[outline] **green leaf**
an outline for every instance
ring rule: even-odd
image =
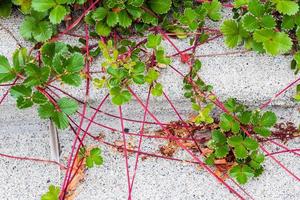
[[[261,26],[267,29],[271,29],[275,28],[276,23],[274,19],[271,15],[266,15],[262,17],[261,20]]]
[[[231,130],[234,133],[238,133],[240,130],[240,126],[238,122],[230,115],[225,113],[223,113],[220,117],[220,128],[224,131],[226,132]]]
[[[246,158],[248,156],[248,152],[246,148],[242,145],[239,145],[235,147],[234,150],[234,154],[237,158],[242,159]]]
[[[12,3],[16,5],[20,6],[20,9],[23,14],[29,14],[31,9],[31,0],[12,0]]]
[[[21,72],[22,70],[25,66],[30,58],[28,55],[27,50],[26,48],[19,48],[21,49],[17,49],[13,54],[13,65],[16,70],[16,71]]]
[[[101,150],[98,148],[94,148],[90,151],[90,155],[86,158],[86,165],[88,168],[92,168],[95,165],[102,165],[103,163],[103,159],[101,154]]]
[[[171,59],[165,56],[165,53],[163,49],[161,48],[162,49],[158,49],[156,52],[156,59],[159,64],[169,65],[171,63]]]
[[[71,59],[70,57],[67,62],[66,68],[68,72],[78,72],[83,69],[84,65],[84,56],[80,53],[76,52],[71,55]]]
[[[128,4],[133,6],[138,7],[142,6],[142,5],[144,2],[144,0],[128,0],[127,2]]]
[[[81,5],[87,2],[87,0],[76,0],[76,3]]]
[[[198,23],[196,22],[197,16],[197,15],[196,11],[190,8],[186,8],[184,11],[184,15],[179,18],[180,22],[183,24],[188,25],[191,30],[196,30],[198,27]]]
[[[52,105],[49,101],[48,103],[41,105],[40,106],[38,109],[38,113],[40,117],[40,118],[45,119],[47,119],[53,116],[55,112],[55,108],[54,105]]]
[[[296,75],[297,73],[300,69],[300,51],[299,51],[295,53],[294,58],[291,64],[291,69],[294,70],[295,70]]]
[[[53,24],[57,24],[61,23],[61,22],[68,13],[68,12],[65,7],[61,5],[58,5],[54,7],[51,11],[49,17],[51,23]]]
[[[214,153],[217,158],[221,158],[225,157],[228,153],[229,151],[229,147],[227,145],[224,145],[216,147]]]
[[[24,86],[26,85],[16,85],[12,87],[10,91],[11,96],[15,97],[13,98],[24,97],[30,97],[32,94],[32,89],[29,87]]]
[[[7,82],[13,80],[16,76],[16,75],[13,71],[13,67],[12,69],[6,57],[1,55],[0,56],[0,83]]]
[[[52,65],[51,67],[57,74],[62,75],[66,74],[67,73],[65,69],[67,61],[66,58],[70,55],[66,54],[68,53],[64,54],[58,53],[60,54],[55,54],[52,61]]]
[[[37,20],[38,21],[40,21],[48,17],[49,13],[47,11],[43,12],[40,12],[32,10],[31,12],[31,16]]]
[[[257,126],[260,119],[260,114],[258,110],[254,110],[256,111],[252,111],[251,123],[256,126],[256,124]]]
[[[32,17],[25,17],[25,19],[22,23],[20,27],[20,33],[23,38],[27,39],[31,39],[32,37],[33,32],[35,28],[35,24],[38,22]]]
[[[239,7],[244,6],[248,4],[249,0],[234,0],[234,4],[233,2],[235,8],[241,8]]]
[[[254,132],[264,137],[267,137],[271,135],[271,131],[267,128],[261,127],[255,127],[254,130]]]
[[[53,27],[50,22],[46,21],[39,21],[42,19],[38,19],[33,17],[25,17],[25,19],[22,23],[20,27],[20,32],[23,38],[24,37],[26,39],[30,39],[34,38],[35,40],[39,42],[43,42],[51,38],[52,35],[54,31]],[[35,15],[37,16],[35,17],[39,17],[43,16],[43,13],[34,13],[33,11],[32,16]]]
[[[251,49],[259,53],[265,53],[265,51],[263,47],[263,44],[261,43],[256,42],[253,38],[248,38],[247,40],[246,38],[245,48],[247,49]]]
[[[126,10],[122,10],[122,11],[118,13],[119,25],[125,28],[127,28],[132,24],[132,20],[129,16]]]
[[[262,30],[258,30],[254,33],[253,37],[254,35],[254,40],[258,42],[265,42],[271,39],[274,35],[274,31],[266,30],[268,29],[260,29]]]
[[[117,81],[121,81],[128,76],[128,71],[126,69],[122,68],[118,68],[108,67],[107,72],[115,78],[119,80]]]
[[[151,94],[154,96],[161,96],[163,93],[163,86],[159,83],[155,84],[155,85],[151,90]]]
[[[200,110],[198,116],[196,117],[195,122],[196,124],[200,124],[200,123],[204,122],[208,124],[210,124],[214,122],[214,120],[211,116],[211,112],[214,107],[213,104],[207,104],[205,107]]]
[[[137,84],[144,84],[145,83],[145,79],[144,75],[137,75],[133,76],[133,81]]]
[[[212,143],[214,151],[215,149],[214,153],[217,158],[221,158],[225,157],[228,153],[229,152],[229,148],[227,144],[226,143],[226,136],[219,130],[214,130],[212,133],[212,139],[211,141]]]
[[[57,4],[65,4],[70,3],[68,4],[73,3],[77,0],[55,0]]]
[[[265,158],[266,157],[262,154],[258,154],[258,152],[256,151],[252,153],[250,157],[251,158],[251,162],[250,160],[249,164],[252,168],[257,169],[261,168],[261,163],[263,163]]]
[[[36,41],[41,42],[48,41],[46,40],[50,39],[53,34],[53,29],[51,24],[47,21],[42,21],[37,24],[36,23],[36,27],[33,32],[33,37]]]
[[[107,15],[108,14],[108,10],[106,8],[102,7],[99,7],[93,12],[92,17],[95,21],[100,21],[104,19]]]
[[[95,28],[98,35],[103,36],[109,36],[111,32],[111,28],[102,22],[99,22],[97,23]]]
[[[142,13],[142,9],[137,7],[129,6],[127,6],[127,12],[131,15],[134,20],[139,19],[141,17]]]
[[[251,119],[252,113],[251,111],[245,111],[241,113],[239,113],[238,117],[241,123],[247,125],[245,124],[249,124]]]
[[[216,21],[220,20],[221,19],[221,15],[220,11],[221,7],[221,3],[217,0],[213,0],[209,3],[207,2],[203,3],[203,9],[204,7],[207,11],[208,17],[213,20]]]
[[[242,17],[242,22],[243,26],[245,29],[246,30],[251,32],[259,28],[260,28],[259,23],[259,22],[253,15],[247,14],[248,15],[244,15],[243,19]]]
[[[11,13],[12,8],[12,4],[10,0],[4,0],[0,1],[0,17],[8,17]]]
[[[145,64],[142,62],[137,62],[135,66],[133,67],[132,72],[136,74],[139,74],[144,73],[145,69]]]
[[[239,136],[233,136],[229,138],[228,139],[228,144],[234,147],[239,146],[243,141],[243,140],[242,136],[238,135]]]
[[[234,98],[230,98],[226,100],[224,104],[225,108],[232,113],[235,112],[236,112],[237,103],[235,99]]]
[[[220,29],[223,34],[224,34],[225,38],[225,43],[228,47],[232,48],[242,43],[243,38],[247,37],[247,34],[240,24],[233,20],[227,20],[223,22]]]
[[[107,16],[106,22],[108,26],[113,27],[119,23],[119,17],[117,13],[113,12],[109,12]]]
[[[150,5],[150,7],[155,13],[159,14],[163,14],[167,13],[170,9],[172,4],[172,1],[170,0],[163,0],[165,1],[157,0],[150,0],[146,2]]]
[[[44,84],[47,81],[50,74],[50,68],[48,67],[43,67],[41,68],[35,65],[36,64],[29,63],[25,68],[25,72],[28,77],[27,78],[24,82],[25,85],[28,86],[35,86]]]
[[[202,66],[202,64],[200,60],[196,59],[193,66],[193,71],[197,73],[201,68]]]
[[[59,106],[62,112],[63,112],[68,115],[72,115],[72,114],[76,113],[77,109],[78,111],[78,106],[77,102],[73,100],[66,97],[64,97],[60,99],[57,102],[57,103]]]
[[[33,106],[33,102],[32,101],[30,98],[26,98],[22,96],[21,96],[17,98],[17,108],[22,109],[28,108],[32,106]]]
[[[262,29],[260,30],[256,30],[254,33],[254,40],[257,42],[262,42],[265,50],[266,50],[266,52],[272,55],[277,55],[279,54],[288,52],[291,48],[292,46],[292,42],[288,35],[285,33],[281,32],[277,32],[270,30],[266,29]]]
[[[159,75],[159,74],[160,73],[155,70],[151,68],[150,68],[146,76],[145,77],[145,81],[150,84],[154,81],[158,79]]]
[[[260,126],[266,127],[270,127],[274,126],[277,120],[277,118],[275,114],[276,113],[270,112],[272,111],[268,111],[264,113],[259,123]]]
[[[127,90],[123,90],[122,92],[121,88],[117,87],[115,87],[110,90],[110,93],[112,97],[112,102],[116,105],[121,105],[126,103],[130,101],[132,96],[131,95],[129,91]]]
[[[49,188],[48,192],[46,194],[42,195],[41,200],[58,200],[59,198],[60,188],[58,187],[56,187],[52,185],[50,185]]]
[[[38,91],[34,92],[32,96],[32,100],[34,103],[42,105],[43,104],[47,103],[48,100],[47,99],[43,94]]]
[[[63,82],[69,85],[75,86],[77,87],[81,85],[82,81],[82,80],[79,74],[77,73],[71,73],[73,74],[68,74],[61,76],[61,78],[62,82]]]
[[[208,165],[214,165],[214,162],[215,158],[214,154],[210,154],[205,160],[205,163]]]
[[[288,15],[293,15],[297,13],[299,9],[299,7],[297,3],[298,2],[296,2],[289,0],[272,0],[272,3],[273,1],[276,5],[276,8],[280,13]]]
[[[57,42],[53,43],[45,43],[42,47],[41,49],[42,61],[45,65],[52,66],[52,62],[54,58],[54,56],[58,54],[62,54],[68,52],[68,48],[66,44],[61,42]]]
[[[300,28],[298,27],[296,31],[296,35],[298,40],[300,40]]]
[[[146,12],[143,12],[141,18],[144,23],[147,24],[157,25],[158,23],[158,19],[150,14]]]
[[[212,139],[215,143],[219,143],[224,144],[226,143],[226,136],[219,130],[214,130],[212,133]]]
[[[256,140],[249,138],[248,137],[244,139],[242,139],[244,138],[240,135],[236,136],[229,137],[227,141],[230,146],[234,147],[234,153],[237,158],[242,158],[242,159],[247,157],[248,156],[248,152],[247,149],[250,150],[255,150],[258,148],[258,144]]]
[[[37,11],[42,12],[44,12],[50,9],[51,8],[53,8],[56,4],[57,3],[53,0],[32,0],[32,8]]]
[[[162,39],[160,35],[157,35],[152,34],[148,35],[146,46],[149,48],[155,48],[159,46],[161,42]]]
[[[292,16],[284,15],[282,20],[281,27],[284,29],[289,30],[294,28],[295,24],[294,18]]]
[[[247,149],[251,150],[255,150],[257,149],[259,145],[257,141],[253,139],[247,137],[247,138],[244,139],[243,144]]]
[[[62,112],[56,112],[58,111],[54,112],[52,116],[51,117],[51,118],[55,124],[59,129],[64,129],[68,128],[69,124],[69,120],[66,114]]]
[[[265,11],[264,5],[258,0],[250,0],[248,6],[249,12],[253,14],[254,16],[259,17],[263,16]]]
[[[230,176],[234,177],[239,182],[237,183],[244,184],[248,181],[248,179],[254,176],[254,172],[249,166],[245,165],[237,165],[233,167],[232,167],[229,172]]]

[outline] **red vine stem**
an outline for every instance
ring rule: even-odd
[[[183,149],[189,154],[191,155],[194,160],[198,162],[198,164],[206,170],[212,175],[220,182],[226,187],[239,198],[241,199],[245,199],[229,185],[212,171],[209,167],[198,158],[185,146],[180,142],[178,141],[176,141],[177,145],[178,145]],[[169,134],[170,140],[172,137],[172,136],[169,131],[169,130],[165,128],[153,114],[147,109],[143,103],[139,98],[133,91],[129,86],[128,88],[129,92],[133,95],[140,105],[145,109],[146,109],[149,114],[158,124],[165,132]]]
[[[1,105],[7,96],[10,90],[16,83],[18,79],[18,76],[11,85],[5,92],[0,100],[0,105]]]
[[[134,169],[133,175],[130,187],[130,191],[129,192],[131,197],[131,194],[133,187],[134,182],[137,171],[139,158],[140,153],[139,153],[141,149],[142,140],[144,135],[144,127],[145,123],[142,123],[139,136],[138,148],[137,152],[138,151],[136,155]],[[151,87],[150,85],[149,89],[146,102],[146,108],[148,108],[149,104],[150,95]],[[143,122],[147,121],[146,120],[147,112],[147,110],[144,111]]]
[[[174,57],[182,54],[183,53],[187,52],[193,49],[195,47],[191,46],[193,47],[190,47],[184,50],[178,52],[169,56],[170,57]],[[216,39],[222,36],[221,34],[215,36],[211,38],[210,38],[203,43],[201,43],[197,44],[197,47],[205,43],[207,43]]]
[[[185,121],[184,121],[179,113],[170,99],[165,93],[164,91],[163,94],[173,109],[174,111],[182,122],[185,123]],[[252,199],[254,198],[249,194],[238,184],[230,177],[229,177],[232,182],[236,185],[248,196]],[[201,150],[196,141],[194,139],[194,142],[200,152],[201,152]]]
[[[82,104],[83,104],[83,101],[82,101],[68,93],[61,89],[57,87],[52,85],[47,85],[50,87],[55,89],[71,98]],[[120,119],[120,117],[116,115],[102,111],[103,110],[99,110],[98,112],[103,113],[105,115],[118,119]],[[128,121],[138,123],[143,123],[143,121],[135,119],[131,119],[127,118],[124,117],[123,119],[124,121]],[[155,122],[145,121],[145,124],[149,124],[158,125]],[[96,108],[92,106],[90,106],[91,109],[96,110]],[[161,123],[164,125],[168,125],[168,123]]]
[[[214,104],[222,110],[227,113],[230,114],[226,109],[223,104],[222,104],[220,100],[217,99],[217,101],[213,101]],[[289,149],[283,145],[279,144],[276,142],[272,140],[270,140],[270,142],[279,146],[282,148],[286,149],[287,150]],[[173,70],[183,77],[185,77],[181,72],[171,65],[169,65]],[[189,79],[188,81],[193,84],[194,84],[194,81]],[[290,152],[292,153],[297,155],[297,153],[295,152]],[[217,96],[215,94],[211,93],[213,96]],[[237,120],[238,120],[234,115],[233,117]],[[206,98],[208,97],[204,95],[205,99]],[[209,101],[211,101],[210,98]]]
[[[128,161],[127,146],[126,137],[125,133],[124,124],[122,116],[122,108],[120,105],[119,108],[120,120],[122,131],[122,136],[124,148],[123,149],[124,156],[125,162],[126,171],[128,187],[128,200],[131,200],[131,186],[130,181],[129,166]]]
[[[98,112],[98,111],[103,105],[107,99],[109,95],[107,94],[102,100],[97,108],[96,112],[93,115],[91,119],[91,120],[84,131],[82,128],[83,127],[77,126],[79,130],[83,131],[84,133],[81,139],[83,141],[88,133],[88,131],[92,123],[92,122],[96,116]],[[74,157],[76,158],[78,156],[80,148],[80,144],[79,147],[77,149]],[[71,168],[73,168],[75,163],[74,161]],[[68,178],[70,181],[70,178],[71,174],[70,173]],[[66,188],[71,183],[69,182],[68,182]],[[73,122],[74,124],[74,121]]]
[[[100,0],[96,0],[91,6],[84,10],[84,11],[82,15],[78,17],[75,21],[62,32],[59,33],[58,36],[60,35],[64,35],[65,34],[71,30],[76,26],[77,26],[80,21],[84,18],[89,11],[93,9],[96,4],[100,2]]]
[[[122,131],[103,124],[100,124],[100,123],[93,120],[85,116],[84,117],[84,118],[96,125],[98,126],[106,129],[113,132],[120,132]],[[152,138],[161,139],[170,139],[169,137],[163,136],[153,135],[143,134],[142,137]],[[182,137],[184,138],[173,136],[172,140],[186,140],[191,141],[189,140],[195,141],[193,140],[200,141],[202,140],[200,139],[196,139],[188,138]],[[125,132],[126,135],[137,136],[141,136],[141,135],[136,133],[130,132]],[[189,125],[187,124],[183,124],[183,127],[189,127]],[[53,93],[58,97],[60,96],[56,94],[56,93],[51,90],[49,90]],[[84,115],[80,112],[76,112],[81,116],[83,116]],[[170,123],[163,124],[162,122],[162,124],[166,126],[170,125]],[[150,123],[153,124],[158,125],[157,123],[153,122]],[[201,130],[202,125],[198,126]],[[97,113],[101,113],[101,111],[97,111]],[[123,116],[123,120],[125,121],[125,119]],[[147,123],[145,120],[145,124]],[[97,110],[96,107],[95,110]]]
[[[44,163],[49,163],[58,165],[60,168],[64,170],[67,169],[64,165],[58,162],[51,160],[42,159],[38,158],[26,157],[15,156],[6,154],[0,153],[0,156],[3,157],[14,159],[21,160],[25,160]]]
[[[294,177],[294,178],[300,182],[300,178],[298,177],[288,169],[278,160],[273,156],[271,155],[269,156],[280,166],[289,174]],[[230,112],[226,109],[221,101],[219,101],[218,97],[214,94],[212,92],[210,93],[216,97],[216,101],[213,101],[212,102],[220,108],[221,108],[222,111],[232,116]],[[269,153],[263,145],[260,145],[260,148],[265,152],[263,153],[269,154]],[[243,127],[241,125],[242,130],[250,137],[251,137],[250,133]],[[160,30],[164,38],[165,38],[169,41],[168,37],[167,35],[163,35],[163,32],[164,31]],[[193,80],[189,80],[189,81],[194,83],[194,81]],[[174,44],[170,42],[170,43],[173,47]],[[234,115],[233,117],[237,120],[238,120]],[[178,52],[178,48],[174,48],[177,50]],[[178,72],[178,70],[174,70],[177,72]],[[209,101],[212,101],[210,99],[209,98]],[[176,69],[174,68],[172,67],[172,69]],[[180,52],[177,53],[181,54]]]
[[[86,115],[87,103],[88,98],[89,94],[90,86],[89,70],[90,66],[89,55],[89,47],[88,49],[89,43],[89,38],[88,25],[85,25],[86,43],[86,48],[87,48],[85,64],[85,70],[87,74],[86,79],[86,87],[84,103],[83,108],[83,115],[80,120],[80,124],[79,127],[77,131],[75,140],[73,142],[72,149],[68,160],[68,164],[67,166],[68,168],[64,179],[60,196],[61,199],[64,199],[66,193],[68,182],[70,178],[74,166],[75,158],[77,157],[74,157],[73,164],[71,168],[70,168],[75,150],[76,145],[79,137],[84,120],[84,116]],[[78,152],[80,145],[80,143],[77,150]],[[84,140],[82,139],[81,141],[83,142]]]
[[[269,105],[273,101],[278,97],[284,93],[288,90],[298,82],[300,81],[300,77],[298,78],[289,84],[287,86],[277,93],[270,99],[266,102],[262,104],[262,105],[258,108],[263,109]]]

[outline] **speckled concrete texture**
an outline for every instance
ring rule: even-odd
[[[223,100],[229,97],[236,97],[242,102],[252,107],[256,107],[273,96],[296,78],[289,68],[291,57],[287,56],[272,57],[248,52],[247,53],[212,57],[201,57],[202,65],[200,75],[206,81],[214,86],[215,93]],[[142,161],[140,160],[132,195],[135,200],[200,200],[238,199],[204,170],[190,164],[151,158]],[[0,153],[22,156],[50,159],[48,122],[40,120],[37,116],[36,109],[30,109],[22,111],[16,110],[14,100],[10,97],[4,102],[6,107],[0,106]],[[9,200],[36,200],[46,191],[49,184],[60,185],[64,174],[56,165],[17,160],[0,157],[0,199]],[[124,158],[121,154],[106,146],[101,145],[105,162],[102,167],[92,169],[87,171],[86,179],[78,189],[77,200],[127,200],[127,184]],[[262,176],[251,181],[243,187],[254,199],[267,200],[296,200],[300,199],[300,184],[283,170],[272,160],[272,159],[268,158],[265,163],[265,172]],[[163,69],[160,81],[165,87],[165,92],[174,103],[180,114],[187,118],[191,111],[189,103],[183,96],[182,80],[171,68]],[[292,100],[293,88],[274,101],[269,108],[273,110],[278,114],[281,121],[291,121],[300,124],[300,119],[296,104]],[[150,109],[163,123],[179,119],[163,97],[150,99]],[[12,32],[22,46],[30,47],[30,43],[21,39],[18,32],[18,27],[23,18],[15,12],[11,19],[0,19],[0,23]],[[240,49],[230,50],[225,47],[221,38],[210,43],[202,45],[197,49],[197,55],[202,55],[235,51]],[[0,26],[0,54],[10,57],[17,45],[16,41]],[[66,163],[74,137],[72,131],[61,131],[59,135],[62,148],[61,162]],[[284,154],[275,156],[285,165],[298,176],[300,176],[300,158],[292,154]],[[133,119],[142,119],[143,111],[135,100],[123,107],[124,116]],[[103,133],[108,141],[121,140],[121,132],[109,132],[92,125],[90,132],[95,135]],[[96,116],[96,121],[120,130],[120,120],[102,114]],[[142,147],[143,151],[157,152],[157,148],[164,142],[151,139],[144,139]],[[96,107],[106,92],[92,89],[90,103]],[[74,89],[63,86],[63,89],[79,98],[83,99],[84,89]],[[119,116],[117,108],[112,106],[108,101],[101,110]],[[189,68],[176,59],[171,64],[183,73]],[[133,131],[139,131],[140,124],[132,123],[125,121],[125,127]],[[133,88],[144,101],[146,97],[146,88],[138,88]],[[187,48],[188,41],[174,40],[181,50]],[[299,139],[286,143],[289,148],[299,148]],[[175,155],[181,158],[192,159],[184,152],[180,151]],[[169,54],[176,53],[168,43],[163,42]],[[135,156],[131,154],[129,161],[131,165],[130,169],[132,173]],[[279,150],[274,145],[266,144],[268,150],[272,151]],[[242,191],[228,180],[227,182],[239,192],[246,197]],[[65,40],[73,44],[77,42],[73,37]],[[100,58],[92,68],[97,68],[101,62]],[[7,88],[1,86],[0,92],[1,96]],[[99,145],[88,139],[87,143],[93,145]],[[93,115],[93,110],[88,109],[88,116]],[[136,142],[135,138],[126,138]],[[153,120],[148,116],[149,122]]]

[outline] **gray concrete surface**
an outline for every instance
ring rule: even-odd
[[[289,68],[290,56],[270,57],[249,52],[245,54],[202,58],[203,66],[200,74],[206,81],[214,86],[216,94],[222,99],[230,97],[235,97],[250,106],[254,107],[269,99],[277,92],[297,77]],[[191,165],[158,159],[149,158],[144,161],[140,161],[133,193],[133,199],[141,200],[172,199],[177,200],[216,199],[237,199],[231,193],[206,172]],[[31,109],[21,112],[14,108],[14,101],[10,97],[5,101],[6,107],[0,106],[0,136],[1,140],[0,153],[1,153],[50,159],[48,122],[38,119],[35,109]],[[64,173],[57,166],[49,164],[43,164],[27,161],[21,161],[0,157],[0,199],[19,200],[26,200],[37,199],[46,191],[49,184],[59,185]],[[101,145],[105,161],[104,166],[88,170],[86,179],[78,189],[78,200],[120,200],[126,199],[127,192],[124,157],[105,146]],[[288,199],[295,200],[300,198],[300,184],[287,174],[271,159],[267,159],[265,166],[266,170],[263,175],[243,187],[256,199]],[[165,85],[165,91],[174,102],[176,107],[183,116],[188,116],[191,111],[188,103],[182,95],[182,86],[180,77],[168,68],[162,72],[161,82]],[[290,90],[273,102],[271,108],[280,116],[280,120],[300,123],[299,114],[294,103],[291,98],[295,90]],[[178,119],[163,97],[151,98],[150,108],[163,123]],[[17,47],[15,40],[0,28],[0,54],[10,57],[13,51]],[[18,26],[23,18],[15,13],[12,18],[7,20],[0,19],[0,23],[6,27],[12,32],[22,45],[30,47],[30,43],[24,41],[19,37]],[[199,47],[196,54],[200,55],[219,52],[220,53],[232,51],[223,46],[222,38]],[[61,162],[66,163],[74,137],[71,131],[62,131],[59,136],[62,144]],[[298,157],[288,154],[275,156],[300,177],[300,162]],[[134,101],[123,107],[125,116],[129,118],[142,119],[143,111]],[[103,115],[98,115],[97,121],[115,128],[120,129],[120,121]],[[111,133],[92,125],[91,133],[96,134],[103,132],[109,141],[122,138],[120,133]],[[147,139],[143,143],[142,149],[146,151],[156,151],[161,141]],[[95,106],[106,92],[92,89],[90,102]],[[103,106],[104,111],[118,115],[118,110],[108,102]],[[77,90],[65,87],[64,89],[78,97],[83,99],[83,89]],[[187,66],[181,64],[179,60],[174,60],[172,64],[183,73],[187,70]],[[140,128],[137,124],[125,122],[125,126],[134,132]],[[138,94],[145,100],[145,88],[135,88]],[[288,147],[294,148],[299,147],[299,140],[295,140],[288,143]],[[186,41],[176,41],[181,50],[187,47]],[[177,156],[189,159],[191,158],[183,152],[178,152]],[[175,53],[174,49],[167,44],[165,44],[169,54]],[[268,143],[267,147],[270,151],[278,149]],[[131,167],[135,157],[131,156],[130,159]],[[4,92],[5,88],[1,86],[0,95]],[[99,145],[88,139],[89,144]],[[71,44],[77,41],[72,39],[68,40]],[[87,116],[91,116],[93,112],[89,110]],[[226,181],[231,185],[231,181]],[[237,187],[233,187],[239,191]]]

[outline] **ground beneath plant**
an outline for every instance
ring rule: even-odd
[[[214,86],[216,94],[223,99],[234,97],[252,107],[256,107],[273,96],[291,82],[297,78],[289,68],[290,56],[269,57],[249,52],[245,53],[242,49],[232,50],[225,48],[221,38],[198,48],[197,53],[203,63],[201,74],[206,81]],[[140,158],[132,195],[133,199],[145,200],[168,199],[180,200],[185,199],[236,199],[236,197],[204,170],[199,167],[187,162],[169,160],[140,155]],[[37,158],[50,160],[49,136],[49,122],[40,120],[34,110],[28,110],[21,112],[15,109],[14,102],[10,97],[5,102],[6,107],[0,106],[0,142],[0,153],[17,156]],[[65,171],[61,169],[55,164],[20,160],[0,157],[0,199],[19,200],[38,199],[47,189],[50,184],[60,185]],[[84,174],[84,179],[76,191],[76,200],[127,199],[127,183],[125,167],[125,160],[122,154],[114,148],[88,140],[88,144],[102,147],[105,162],[103,166],[89,170]],[[241,194],[250,200],[245,191],[255,199],[288,199],[295,200],[300,198],[300,184],[290,176],[273,161],[267,157],[265,164],[265,173],[257,179],[251,181],[240,189],[231,180],[227,179],[228,183]],[[165,69],[161,81],[165,86],[166,92],[180,114],[186,119],[190,117],[191,112],[189,104],[182,95],[182,80],[169,69]],[[294,91],[290,90],[282,96],[275,100],[268,109],[274,110],[280,117],[280,121],[289,121],[299,124],[300,119],[297,107],[291,99]],[[150,100],[150,110],[163,122],[177,121],[178,117],[167,102],[163,97]],[[274,155],[290,170],[300,177],[300,158],[290,153],[283,153]],[[0,28],[0,54],[10,57],[16,46],[16,41],[4,30]],[[60,162],[65,165],[71,147],[72,141],[74,137],[70,131],[59,132],[62,151]],[[159,148],[166,143],[162,139],[143,139],[141,151],[161,154]],[[143,116],[143,111],[134,101],[123,107],[123,117],[140,120]],[[0,20],[0,23],[9,29],[24,46],[31,46],[26,42],[21,40],[18,36],[18,25],[22,19],[16,14],[9,20]],[[113,143],[121,139],[121,133],[108,131],[95,126],[89,131],[95,135],[105,136],[105,141]],[[121,129],[120,120],[108,116],[104,114],[98,114],[96,121],[116,129]],[[125,126],[129,132],[137,132],[141,124],[125,121]],[[91,94],[91,104],[96,105],[104,94],[95,90]],[[118,116],[118,110],[107,102],[101,110]],[[284,144],[290,149],[299,148],[299,137]],[[172,157],[187,160],[191,159],[187,154],[178,150]],[[176,59],[172,65],[183,72],[188,68]],[[132,153],[129,157],[130,171],[132,173],[136,155]],[[269,151],[279,151],[283,149],[267,143],[265,145]],[[129,135],[127,139],[133,147],[137,145],[137,138]],[[187,42],[173,40],[182,49],[187,48]],[[63,88],[81,99],[82,91],[74,91]],[[135,89],[144,101],[146,96],[143,89]],[[145,128],[150,131],[159,129],[159,127],[149,125]],[[175,53],[173,49],[166,44],[169,54]],[[90,109],[87,116],[91,116],[94,112]],[[0,88],[1,96],[5,88]],[[72,39],[68,42],[73,43],[77,41]],[[153,120],[148,116],[147,121]]]

